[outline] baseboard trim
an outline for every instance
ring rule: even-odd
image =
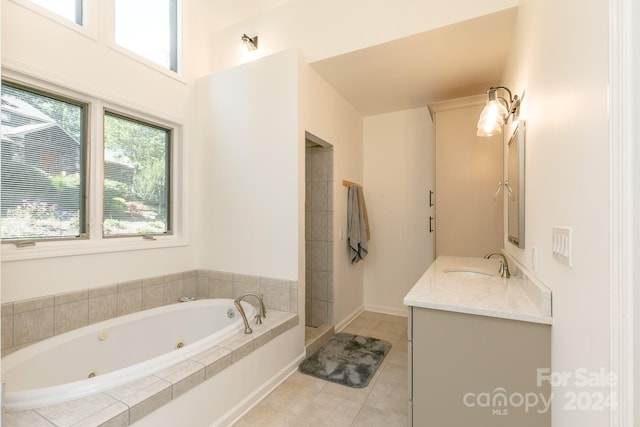
[[[209,427],[229,426],[234,424],[252,409],[270,393],[290,376],[297,371],[298,366],[305,357],[304,350],[301,354],[277,373],[269,380],[248,396],[241,402],[234,407],[213,424]]]
[[[400,309],[391,307],[372,305],[365,305],[365,310],[368,311],[380,313],[393,315],[405,317],[408,317],[408,307],[405,307],[405,309]]]
[[[364,306],[360,306],[353,312],[342,321],[338,324],[335,325],[335,330],[336,332],[340,332],[350,323],[365,310]]]

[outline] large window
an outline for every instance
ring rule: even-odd
[[[86,233],[85,195],[86,181],[86,136],[87,106],[81,103],[4,81],[1,88],[2,118],[0,201],[0,227],[2,240],[30,240],[79,237]]]
[[[104,183],[103,187],[104,201],[104,213],[103,232],[105,236],[142,235],[164,234],[170,231],[169,215],[170,211],[170,164],[171,130],[159,126],[111,112],[106,112],[104,116]]]
[[[83,238],[86,242],[75,246],[84,248],[121,247],[112,237],[143,237],[150,240],[173,234],[172,195],[173,148],[176,127],[112,106],[108,107],[103,101],[61,90],[62,95],[11,80],[5,80],[2,85],[0,208],[0,237],[3,242],[13,242],[20,248],[46,241],[57,241]],[[47,243],[44,248],[69,248],[75,244]]]
[[[83,0],[31,0],[32,2],[49,10],[54,13],[63,17],[79,25],[83,25]]]
[[[115,0],[115,40],[117,44],[128,49],[145,58],[173,71],[178,72],[178,9],[177,0]]]

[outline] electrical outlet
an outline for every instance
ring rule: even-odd
[[[553,257],[557,260],[571,267],[572,267],[572,231],[571,227],[566,227],[554,226],[552,234],[552,247]]]

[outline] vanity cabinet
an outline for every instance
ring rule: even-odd
[[[409,424],[418,427],[486,427],[539,427],[550,426],[551,421],[550,402],[551,390],[547,380],[538,384],[538,369],[550,369],[550,325],[546,324],[451,311],[409,306]]]

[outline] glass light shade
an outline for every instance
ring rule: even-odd
[[[487,137],[495,135],[500,134],[502,130],[502,123],[494,121],[487,121],[483,122],[479,121],[477,127],[477,136],[483,137]]]
[[[505,119],[508,115],[508,111],[504,104],[497,99],[496,90],[491,88],[487,93],[488,99],[477,124],[477,136],[492,136],[501,133],[503,124]]]

